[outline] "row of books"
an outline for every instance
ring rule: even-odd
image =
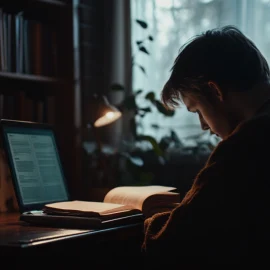
[[[17,13],[8,13],[0,9],[0,71],[40,75],[49,76],[57,76],[57,63],[58,49],[56,31],[48,24],[25,18],[23,12]]]
[[[37,99],[27,95],[22,92],[17,92],[12,95],[8,95],[0,94],[0,119],[4,118],[5,119],[20,119],[24,121],[47,122],[54,123],[55,118],[54,113],[55,115],[55,98],[52,96],[41,99]]]

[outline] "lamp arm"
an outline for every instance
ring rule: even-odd
[[[97,150],[100,154],[102,151],[102,146],[100,138],[96,127],[92,124],[90,124],[91,128],[96,144],[97,148]]]

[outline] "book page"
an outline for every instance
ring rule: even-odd
[[[164,192],[171,191],[177,189],[174,187],[163,186],[155,185],[152,185],[148,186],[125,186],[117,187],[111,190],[105,195],[104,200],[105,203],[113,203],[133,206],[133,207],[142,211],[142,206],[145,199],[151,195]]]
[[[64,213],[92,213],[105,214],[122,211],[130,209],[130,207],[124,206],[126,205],[111,203],[98,202],[90,201],[81,201],[75,200],[73,201],[59,202],[48,204],[45,206],[45,210],[49,211],[53,211],[55,213],[59,212]]]
[[[180,201],[181,201],[180,196],[180,194],[176,192],[172,192],[168,191],[169,192],[164,192],[152,195],[145,199],[145,200],[142,207],[142,212],[144,213],[145,217],[149,217],[156,213],[164,212],[166,211],[170,211],[179,205]]]

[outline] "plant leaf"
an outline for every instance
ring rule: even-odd
[[[144,118],[146,114],[146,113],[140,110],[139,110],[137,115],[142,118]]]
[[[170,136],[172,141],[179,145],[183,145],[182,141],[180,139],[174,130],[171,130],[171,132]]]
[[[156,124],[152,124],[151,127],[157,130],[160,129],[160,126]]]
[[[143,66],[139,65],[138,66],[145,75],[146,73],[145,68]]]
[[[146,29],[148,26],[148,25],[145,21],[137,19],[135,20],[142,28]]]
[[[164,151],[169,147],[172,141],[170,137],[168,136],[164,136],[161,140],[159,144],[160,148]]]
[[[141,51],[149,55],[150,55],[150,54],[144,46],[140,46],[139,49]]]
[[[147,113],[148,112],[152,112],[151,107],[147,107],[143,108],[140,108],[138,109]]]
[[[166,116],[172,117],[175,113],[175,111],[166,109],[165,107],[160,101],[156,100],[155,103],[157,110],[161,113]]]
[[[153,111],[151,109],[150,107],[145,107],[147,108],[138,108],[138,112],[139,116],[143,118],[143,116],[144,118],[146,114]]]
[[[154,102],[155,100],[155,94],[152,90],[151,92],[149,92],[145,95],[145,99],[150,100],[148,101]]]
[[[146,141],[150,142],[150,143],[152,146],[155,153],[159,156],[163,156],[164,153],[163,152],[159,145],[154,137],[147,135],[141,135],[137,136],[137,139],[141,141]]]
[[[136,41],[137,46],[138,45],[140,45],[144,42],[142,41]]]
[[[136,96],[142,93],[144,91],[142,89],[138,89],[134,94]]]

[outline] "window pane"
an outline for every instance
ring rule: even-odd
[[[193,36],[211,28],[230,24],[238,27],[255,42],[267,59],[270,59],[270,15],[270,0],[156,0],[131,0],[132,45],[134,61],[133,70],[133,87],[134,91],[141,89],[146,93],[153,90],[156,94],[156,98],[160,99],[160,93],[164,84],[169,77],[171,68],[181,46],[189,40]],[[182,108],[177,109],[175,115],[170,118],[163,115],[157,112],[149,113],[141,120],[142,124],[138,127],[138,131],[144,134],[153,135],[157,138],[161,138],[164,135],[168,135],[171,128],[177,133],[180,138],[185,138],[190,135],[197,134],[208,134],[208,132],[201,130],[198,118],[195,114],[189,113],[183,105]],[[150,55],[138,50],[136,42],[145,39],[144,44]],[[148,106],[148,104],[143,95],[139,95],[137,99],[138,104]],[[135,21],[136,19],[143,20],[148,24],[148,28],[144,29]],[[151,124],[156,124],[160,126],[160,129],[152,129]],[[147,39],[150,34],[155,39],[151,42]],[[142,66],[145,70],[144,74],[139,66]]]

